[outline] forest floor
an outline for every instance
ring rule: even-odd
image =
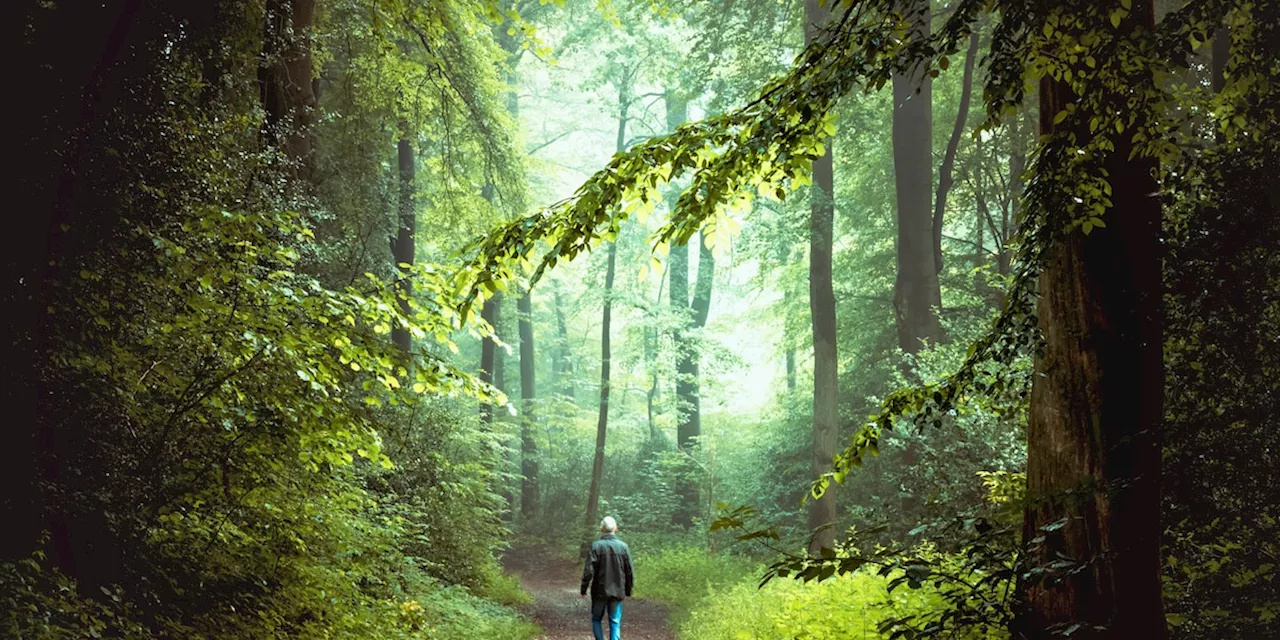
[[[504,555],[503,565],[507,573],[518,577],[522,587],[533,597],[533,603],[522,609],[544,630],[538,640],[579,640],[591,638],[590,600],[581,600],[578,593],[582,567],[557,555],[553,550],[545,548],[513,548]],[[674,640],[675,636],[669,629],[667,611],[661,605],[643,600],[627,600],[623,607],[622,637],[628,640]]]

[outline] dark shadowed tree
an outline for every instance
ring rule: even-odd
[[[1035,360],[1028,429],[1027,504],[1024,529],[1034,567],[1066,562],[1070,569],[1054,571],[1044,580],[1023,578],[1023,607],[1014,631],[1028,638],[1049,638],[1069,629],[1091,638],[1164,638],[1160,567],[1160,429],[1164,382],[1161,315],[1161,208],[1152,160],[1130,159],[1134,129],[1129,128],[1111,138],[1115,148],[1103,161],[1113,204],[1104,226],[1072,230],[1053,245],[1040,278],[1038,317],[1045,344]],[[1057,134],[1059,115],[1071,105],[1124,104],[1126,88],[1109,88],[1110,94],[1081,102],[1066,83],[1046,78],[1040,84],[1040,133]],[[1117,26],[1123,35],[1137,34],[1153,26],[1152,0],[1136,0]],[[1079,31],[1112,29],[1104,14],[1079,12],[1097,17],[1077,23]],[[1079,145],[1093,137],[1087,126],[1067,133]],[[1119,66],[1119,59],[1098,63]]]
[[[297,177],[310,178],[313,170],[311,128],[317,103],[313,82],[311,36],[316,11],[315,0],[267,0],[263,42],[263,63],[259,70],[261,101],[265,112],[264,131],[269,142],[279,147]]]

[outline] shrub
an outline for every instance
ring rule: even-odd
[[[877,629],[883,621],[943,606],[942,599],[928,586],[915,589],[904,587],[889,591],[888,585],[893,576],[881,577],[869,572],[861,571],[818,582],[807,583],[788,579],[774,579],[760,589],[754,579],[743,580],[703,600],[679,627],[679,637],[703,640],[821,640],[876,639],[884,637]],[[996,632],[955,636],[974,639],[1007,637]]]
[[[705,548],[691,546],[660,549],[651,555],[639,554],[635,556],[635,570],[637,575],[636,596],[662,602],[671,608],[673,622],[677,624],[682,620],[706,598],[715,598],[726,589],[739,582],[754,582],[764,569],[756,562],[731,554],[710,555]]]

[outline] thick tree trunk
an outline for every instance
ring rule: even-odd
[[[961,93],[954,126],[939,171],[939,176],[932,224],[935,271],[940,274],[943,267],[943,258],[942,245],[944,216],[948,196],[953,185],[953,176],[955,161],[961,139],[967,122],[972,91],[974,70],[979,46],[979,36],[976,31],[970,35],[969,47],[966,53]]]
[[[591,480],[588,498],[585,530],[592,531],[597,521],[599,499],[604,468],[605,447],[607,433],[611,367],[611,332],[612,302],[611,297],[614,283],[616,266],[616,243],[609,244],[605,282],[605,300],[602,315],[601,359],[601,378],[599,410]]]
[[[814,353],[814,381],[812,439],[812,471],[815,477],[830,471],[837,448],[838,430],[838,372],[837,329],[832,267],[834,215],[834,200],[833,139],[829,142],[824,156],[814,161],[812,169],[813,183],[810,199],[809,299],[811,312]],[[810,551],[817,554],[821,549],[834,547],[836,510],[834,491],[828,490],[822,497],[809,503],[808,526],[812,533]],[[806,0],[806,34],[808,41],[820,37],[819,26],[828,22],[827,8],[820,8],[816,0]]]
[[[71,20],[72,33],[94,38],[83,42],[63,43],[68,52],[78,46],[97,59],[76,104],[66,105],[70,113],[78,106],[78,117],[63,131],[52,117],[50,122],[28,125],[51,136],[39,139],[36,156],[23,161],[57,171],[51,208],[38,182],[19,179],[18,209],[28,201],[34,208],[8,227],[11,237],[22,237],[7,256],[19,270],[5,273],[11,288],[1,289],[10,330],[0,351],[7,369],[0,381],[0,397],[4,398],[10,434],[6,441],[8,482],[0,493],[0,512],[19,517],[7,520],[6,548],[0,555],[15,560],[28,557],[44,528],[49,533],[44,545],[54,566],[77,582],[82,593],[91,594],[120,578],[121,548],[99,513],[90,519],[75,513],[61,494],[66,491],[78,439],[75,425],[66,423],[50,399],[61,393],[44,369],[54,356],[54,319],[51,309],[56,304],[64,269],[75,263],[72,259],[103,234],[104,229],[92,227],[93,217],[77,209],[88,155],[101,123],[100,115],[109,92],[119,85],[117,63],[128,56],[130,38],[145,4],[139,0],[124,0],[111,9],[119,9],[102,42],[96,25],[80,31],[94,21]],[[77,88],[82,77],[68,78],[64,67],[40,65],[33,80],[51,87]],[[29,100],[39,110],[54,101],[38,93]],[[16,175],[32,177],[37,171],[19,169]],[[112,10],[104,3],[100,16],[107,19]],[[40,155],[47,152],[50,162],[40,163]],[[64,59],[84,62],[78,54]],[[37,67],[19,63],[18,69]],[[58,134],[66,131],[65,145]]]
[[[1151,161],[1130,159],[1131,133],[1112,138],[1116,148],[1106,162],[1114,207],[1105,214],[1106,226],[1087,235],[1075,230],[1053,247],[1040,281],[1039,323],[1045,339],[1044,350],[1036,358],[1028,427],[1027,504],[1023,538],[1045,537],[1043,544],[1031,545],[1030,562],[1040,566],[1065,558],[1080,568],[1021,585],[1024,608],[1014,630],[1030,638],[1057,637],[1052,632],[1081,624],[1072,638],[1163,638],[1166,632],[1161,600],[1160,553],[1160,431],[1164,376],[1162,358],[1160,209]],[[1053,132],[1053,116],[1076,99],[1066,87],[1049,79],[1041,83],[1041,133]],[[1152,25],[1152,1],[1137,0],[1124,24],[1134,30]]]
[[[677,446],[691,455],[692,447],[701,433],[699,391],[699,368],[700,352],[694,340],[693,329],[697,325],[698,309],[693,308],[690,302],[690,247],[686,244],[672,247],[668,256],[669,302],[679,323],[672,336],[675,349],[676,366],[675,377],[677,437]],[[673,523],[688,529],[699,510],[700,494],[697,483],[692,476],[693,470],[689,466],[677,481],[676,492],[680,497],[680,503],[673,515]],[[688,100],[676,90],[668,89],[664,97],[668,130],[673,130],[688,119]],[[668,201],[674,204],[679,193],[668,193]],[[706,282],[709,297],[710,283]]]
[[[518,329],[520,341],[519,357],[521,388],[521,469],[522,473],[521,494],[521,515],[526,521],[536,516],[539,502],[537,447],[534,437],[536,422],[534,407],[536,394],[535,377],[535,356],[532,311],[531,290],[527,290],[517,300]]]
[[[408,269],[398,266],[404,264],[413,265],[415,256],[416,212],[414,204],[415,186],[415,155],[412,142],[405,133],[397,142],[397,151],[399,186],[399,198],[397,212],[397,235],[394,242],[393,259],[403,275]],[[401,312],[408,315],[410,311],[409,297],[412,293],[412,287],[407,278],[402,278],[396,286]],[[411,335],[407,330],[395,326],[392,330],[392,342],[406,354],[410,352],[412,346]]]
[[[690,336],[692,313],[689,302],[689,276],[690,248],[687,244],[672,247],[668,255],[668,274],[670,286],[669,303],[680,324],[673,334],[676,351],[677,443],[680,448],[688,445],[700,434],[698,415],[694,410],[696,403],[696,361],[692,354],[694,348],[690,343]]]
[[[899,345],[906,353],[917,353],[926,342],[936,343],[944,337],[936,310],[941,304],[938,270],[933,249],[932,116],[931,80],[922,66],[905,75],[895,75],[892,80],[894,105],[892,131],[897,207],[897,276],[894,299]],[[926,38],[930,31],[930,0],[905,0],[899,5],[911,26],[913,39]]]
[[[672,247],[668,256],[668,268],[670,283],[670,304],[680,324],[673,333],[673,340],[676,350],[675,388],[677,421],[677,446],[690,455],[700,433],[700,411],[697,379],[699,371],[698,367],[697,348],[692,342],[691,336],[693,311],[689,303],[689,266],[690,248],[687,244]],[[698,512],[699,492],[697,483],[691,476],[693,469],[690,465],[677,480],[676,492],[680,497],[679,505],[673,514],[673,522],[681,527],[688,528],[692,526],[694,517]]]
[[[315,15],[315,0],[267,0],[263,50],[263,63],[259,70],[261,99],[266,115],[263,132],[270,143],[279,146],[295,175],[306,180],[312,176],[313,152],[310,129],[317,104],[312,79],[312,61],[310,37]]]

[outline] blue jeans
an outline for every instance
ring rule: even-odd
[[[592,627],[595,640],[621,640],[622,605],[622,601],[613,599],[603,600],[592,599],[591,609],[592,615]],[[608,639],[604,634],[603,629],[606,613],[610,632]]]

